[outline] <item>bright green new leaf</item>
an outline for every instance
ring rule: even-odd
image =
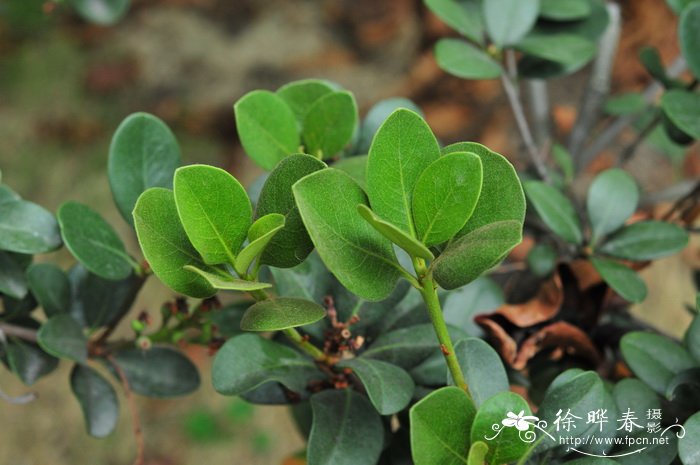
[[[333,168],[346,172],[363,190],[366,190],[366,182],[367,162],[368,158],[366,154],[361,156],[355,156],[348,158],[344,158],[333,164]]]
[[[313,249],[313,244],[304,226],[293,196],[292,187],[298,180],[311,173],[325,168],[326,164],[311,155],[293,154],[281,161],[269,175],[260,193],[256,208],[255,216],[259,218],[272,213],[278,213],[285,216],[285,227],[274,235],[261,256],[261,263],[275,267],[289,268],[297,265],[305,259]]]
[[[303,127],[304,120],[309,110],[318,99],[335,91],[326,81],[314,79],[307,79],[292,82],[284,85],[277,90],[276,94],[283,99],[295,115],[300,131]]]
[[[48,318],[61,313],[67,313],[70,309],[72,299],[70,282],[65,272],[53,264],[47,263],[32,264],[27,270],[26,275],[29,287]]]
[[[674,224],[658,221],[641,221],[625,227],[604,243],[600,248],[601,252],[620,258],[638,261],[652,260],[671,255],[680,251],[688,244],[688,233],[682,228]]]
[[[110,224],[103,219],[101,215],[89,207],[77,202],[69,201],[60,206],[57,216],[64,243],[76,259],[85,266],[88,270],[101,277],[112,280],[122,280],[132,273],[134,262],[128,254],[123,243]]]
[[[45,253],[58,248],[62,244],[58,225],[53,215],[42,207],[31,202],[19,200],[0,204],[0,250],[29,254]]]
[[[482,3],[484,19],[486,30],[489,36],[497,46],[501,47],[516,44],[531,30],[535,23],[540,9],[540,0],[489,0]]]
[[[39,345],[50,354],[60,358],[66,358],[81,363],[85,363],[87,359],[87,345],[88,341],[79,324],[69,314],[60,314],[52,317],[42,325],[37,335]]]
[[[261,301],[249,307],[241,319],[241,329],[245,331],[275,331],[312,324],[324,318],[326,314],[326,310],[318,304],[304,299],[285,297],[280,297]]]
[[[468,461],[468,465],[483,465],[486,461],[486,455],[488,454],[489,448],[487,444],[481,441],[477,441],[472,444],[469,450]]]
[[[592,10],[591,5],[588,1],[576,0],[541,0],[540,10],[539,15],[544,18],[556,21],[570,21],[582,19],[590,15]]]
[[[624,265],[614,261],[601,258],[591,258],[592,263],[603,279],[611,287],[622,297],[634,303],[638,303],[644,300],[647,294],[647,289],[643,280],[638,276],[636,272]]]
[[[417,403],[410,410],[410,427],[412,456],[415,465],[433,465],[437,463],[445,465],[456,465],[466,464],[469,451],[469,438],[476,411],[474,405],[464,390],[456,387],[445,387],[432,392]]]
[[[82,18],[90,22],[101,25],[112,25],[119,21],[126,13],[129,7],[130,0],[68,0],[69,4],[79,13]]]
[[[680,17],[678,33],[682,53],[691,71],[696,78],[700,78],[700,4],[694,3],[684,9]]]
[[[454,349],[463,373],[469,387],[469,391],[475,404],[479,408],[488,399],[502,392],[509,390],[508,378],[502,362],[497,352],[482,339],[471,337],[457,342]]]
[[[31,386],[41,377],[52,372],[59,365],[59,360],[50,355],[35,345],[24,342],[18,339],[11,339],[5,347],[8,364],[11,371],[26,385]]]
[[[463,40],[459,39],[446,38],[438,41],[435,46],[435,57],[437,62],[441,69],[454,76],[466,79],[491,79],[498,78],[501,74],[502,70],[500,65],[484,51]]]
[[[302,136],[307,153],[324,159],[331,158],[339,152],[349,143],[358,124],[358,112],[355,100],[351,93],[344,91],[328,94],[318,99],[309,109],[304,120]]]
[[[471,442],[484,441],[488,444],[487,463],[494,465],[514,462],[524,454],[531,445],[521,439],[519,430],[516,426],[506,426],[501,423],[506,418],[510,418],[509,412],[518,416],[520,422],[525,423],[528,419],[521,419],[531,415],[531,411],[527,402],[517,394],[506,390],[486,400],[479,408],[474,418],[471,430]],[[498,425],[503,429],[497,436],[492,426]],[[531,431],[536,428],[530,427]]]
[[[583,61],[587,62],[594,56],[597,50],[595,43],[583,37],[569,34],[552,34],[532,33],[521,40],[517,45],[517,49],[529,55],[567,66],[575,65]]]
[[[580,244],[582,240],[582,235],[580,223],[574,207],[570,200],[566,197],[558,189],[540,181],[525,181],[523,185],[526,195],[545,224],[556,234],[563,239],[573,244]]]
[[[110,147],[108,163],[108,177],[114,201],[123,217],[131,226],[134,222],[132,212],[138,198],[147,188],[156,187],[171,188],[174,171],[180,163],[180,149],[175,137],[166,124],[156,117],[145,113],[136,113],[129,116],[120,124],[113,137]]]
[[[435,279],[439,285],[445,289],[455,289],[469,283],[502,261],[512,248],[522,241],[522,223],[510,220],[493,223],[471,232],[453,241],[433,263],[432,268]]]
[[[695,139],[700,139],[700,94],[682,90],[671,90],[664,93],[661,102],[662,109],[671,121],[681,130],[688,135]],[[700,10],[700,4],[695,9]]]
[[[102,438],[108,436],[115,428],[119,418],[119,405],[116,393],[111,384],[96,371],[88,366],[76,364],[71,372],[70,378],[71,390],[81,406],[87,430],[92,437]]]
[[[592,228],[593,236],[592,243],[595,244],[599,239],[621,227],[625,222],[636,210],[639,198],[639,192],[635,181],[628,173],[620,169],[609,169],[596,176],[588,191],[587,198],[587,209]]]
[[[137,235],[142,251],[152,270],[161,281],[175,291],[192,297],[201,298],[212,297],[216,292],[206,280],[196,273],[183,269],[187,265],[191,265],[203,270],[209,270],[189,241],[179,219],[173,193],[167,189],[159,188],[151,188],[143,193],[139,198],[134,210],[134,221]]]
[[[277,213],[270,213],[256,220],[250,227],[248,231],[248,237],[249,243],[239,254],[235,260],[234,266],[237,272],[241,275],[246,274],[252,262],[264,252],[267,246],[274,237],[285,225],[285,217]]]
[[[212,166],[202,165],[191,165],[176,169],[173,184],[174,196],[180,221],[191,243],[207,264],[232,263],[245,239],[252,220],[252,208],[246,191],[234,177],[224,170]]]
[[[223,272],[220,273],[201,270],[191,265],[187,265],[183,268],[194,272],[206,279],[209,284],[216,289],[223,290],[243,291],[244,292],[264,289],[272,287],[272,285],[267,283],[237,279],[227,275]]]
[[[685,436],[680,439],[678,445],[678,450],[679,456],[683,465],[696,465],[700,464],[700,444],[698,444],[697,438],[700,437],[700,412],[697,412],[688,418],[684,424],[685,432]]]
[[[412,206],[417,238],[428,246],[440,244],[454,237],[464,226],[473,213],[480,195],[483,179],[483,173],[481,159],[473,153],[455,152],[443,156],[427,167],[417,180],[413,193]]]
[[[353,359],[341,361],[338,366],[342,368],[350,368],[353,372],[359,378],[373,405],[381,415],[389,415],[399,412],[407,406],[413,396],[415,385],[412,379],[406,371],[395,365],[378,360],[369,359],[362,357],[357,357]]]
[[[427,247],[392,224],[384,221],[375,214],[370,208],[363,204],[359,204],[357,207],[358,212],[362,217],[366,221],[376,230],[392,242],[400,247],[413,257],[419,257],[429,261],[435,259],[432,253]]]
[[[305,225],[319,254],[330,271],[352,292],[368,300],[381,300],[391,293],[399,276],[398,265],[390,241],[382,236],[363,219],[357,211],[357,204],[367,204],[367,199],[361,188],[344,172],[330,168],[313,173],[298,181],[293,187],[296,202]]]
[[[367,399],[360,394],[350,389],[343,390],[326,390],[312,396],[311,401],[313,420],[307,448],[307,465],[376,465],[381,453],[385,434],[381,419]]]
[[[480,0],[425,0],[426,6],[443,21],[461,34],[478,43],[483,43],[484,39],[484,30],[482,20]]]
[[[281,160],[290,154],[298,151],[301,142],[298,131],[296,118],[292,110],[280,96],[268,91],[257,90],[247,94],[237,101],[234,107],[236,124],[240,140],[246,153],[263,169],[270,170]]]
[[[14,258],[12,254],[0,251],[0,293],[4,294],[18,300],[23,299],[27,294],[28,289],[24,270]]]
[[[390,115],[377,132],[369,152],[367,167],[367,192],[372,210],[380,217],[415,237],[411,209],[413,192],[419,176],[429,165],[440,157],[440,150],[434,135],[425,121],[417,114],[409,110],[399,109]]]

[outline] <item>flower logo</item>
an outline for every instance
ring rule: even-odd
[[[517,415],[512,412],[507,412],[507,418],[503,419],[502,422],[503,426],[508,427],[516,427],[520,431],[527,431],[533,423],[539,421],[538,417],[529,415],[524,415],[524,410],[521,410]]]

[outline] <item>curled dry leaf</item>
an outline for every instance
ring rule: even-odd
[[[521,328],[529,327],[552,319],[559,311],[564,301],[564,296],[562,283],[560,275],[556,273],[549,279],[543,283],[538,292],[532,299],[521,304],[506,304],[498,308],[492,315],[501,315],[511,323]]]
[[[559,321],[546,326],[527,338],[520,346],[516,358],[512,364],[513,368],[520,370],[525,368],[529,360],[542,350],[553,348],[563,350],[565,354],[581,357],[589,360],[592,364],[597,365],[600,361],[600,354],[587,334],[579,328],[569,323],[563,321]]]

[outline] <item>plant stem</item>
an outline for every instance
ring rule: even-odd
[[[145,446],[138,408],[137,408],[133,394],[130,388],[129,382],[124,372],[113,356],[109,355],[106,358],[115,369],[122,384],[132,417],[132,429],[135,437],[136,445],[136,458],[132,465],[142,465],[144,462]]]
[[[32,329],[27,328],[9,323],[0,323],[0,333],[3,333],[8,336],[12,336],[30,342],[37,343],[37,331]]]

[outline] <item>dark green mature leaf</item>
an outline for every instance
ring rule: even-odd
[[[19,300],[23,299],[27,294],[27,283],[24,270],[15,259],[12,254],[0,251],[0,293]]]
[[[309,110],[316,101],[322,97],[335,91],[326,81],[314,79],[295,81],[282,86],[276,92],[278,96],[282,98],[291,109],[295,116],[300,129],[302,129],[304,120]]]
[[[684,339],[684,343],[688,350],[696,360],[700,363],[700,318],[696,315],[687,330]],[[700,295],[697,300],[700,302]]]
[[[381,453],[384,440],[384,430],[381,419],[364,396],[350,389],[345,390],[326,390],[312,396],[311,403],[313,414],[313,421],[307,449],[307,457],[308,465],[376,465]]]
[[[629,409],[633,411],[646,412],[651,409],[661,409],[661,403],[656,393],[644,383],[637,379],[631,378],[627,378],[618,382],[613,389],[613,397],[617,407],[618,412],[625,412]]]
[[[245,311],[253,303],[249,301],[245,300],[229,304],[214,312],[208,312],[206,316],[209,321],[217,327],[217,330],[222,337],[229,338],[242,333],[240,326],[240,322]]]
[[[481,159],[473,153],[455,152],[443,156],[427,167],[417,180],[413,195],[412,206],[417,238],[428,246],[440,244],[454,237],[464,226],[476,207],[482,187],[483,175]]]
[[[355,100],[351,93],[344,91],[328,94],[318,99],[309,109],[304,120],[302,138],[307,152],[320,158],[331,158],[339,152],[349,143],[358,124],[358,112]]]
[[[404,409],[409,403],[414,393],[415,385],[412,379],[406,371],[399,367],[379,360],[368,359],[363,357],[358,357],[353,359],[341,361],[338,366],[342,368],[350,368],[360,380],[374,406],[381,415],[391,415]]]
[[[678,447],[678,453],[683,465],[696,465],[700,464],[700,445],[697,440],[700,435],[700,412],[698,412],[688,418],[684,424],[685,432],[685,436],[679,440]]]
[[[582,235],[580,223],[573,205],[570,200],[566,197],[557,189],[540,181],[526,181],[523,186],[528,198],[541,218],[550,229],[563,239],[573,244],[580,244],[582,240]]]
[[[694,410],[700,409],[700,367],[696,367],[682,371],[673,377],[667,386],[665,395],[666,399]]]
[[[129,383],[131,390],[142,395],[155,398],[169,398],[187,395],[196,390],[200,384],[200,378],[196,367],[187,357],[178,351],[167,347],[154,347],[145,351],[136,348],[123,350],[114,354],[114,360],[124,373]]]
[[[509,391],[508,377],[502,362],[497,352],[482,339],[471,337],[457,342],[454,349],[474,403],[479,408],[488,399],[504,391]]]
[[[123,243],[110,224],[105,221],[100,214],[87,206],[76,202],[71,201],[63,203],[58,211],[58,219],[64,243],[77,260],[93,273],[106,279],[119,280],[126,278],[133,270],[133,261],[126,251]]]
[[[303,298],[314,302],[321,303],[324,297],[329,294],[332,278],[332,276],[316,253],[309,256],[305,261],[295,267],[288,269],[269,268],[274,279],[276,292],[278,296]]]
[[[134,224],[132,212],[139,196],[147,189],[153,187],[171,188],[173,175],[180,162],[180,151],[177,141],[167,125],[155,116],[144,113],[135,113],[126,118],[117,129],[112,139],[108,162],[108,175],[114,201],[125,220],[130,224]]]
[[[484,17],[486,29],[489,36],[497,46],[501,47],[518,43],[532,28],[535,23],[539,12],[540,0],[490,0],[482,3]]]
[[[581,36],[569,34],[550,34],[533,32],[522,39],[517,45],[517,49],[529,55],[560,64],[564,66],[569,66],[576,65],[581,62],[587,62],[595,55],[597,48],[595,43]]]
[[[700,78],[700,4],[694,3],[684,9],[680,17],[678,33],[682,53],[690,69],[696,78]]]
[[[663,86],[668,87],[672,86],[672,81],[668,76],[659,51],[656,47],[646,46],[639,51],[639,60],[651,77],[660,82]]]
[[[485,226],[453,241],[431,265],[435,279],[439,285],[445,289],[455,289],[469,283],[499,263],[522,239],[522,222],[512,221],[502,221]]]
[[[632,260],[640,261],[658,259],[681,251],[688,243],[688,233],[682,228],[676,225],[660,221],[641,221],[633,224],[622,229],[603,244],[600,250],[605,253],[617,257]]]
[[[96,371],[86,365],[76,364],[71,373],[70,380],[72,392],[81,405],[88,433],[92,436],[100,438],[106,437],[115,429],[119,416],[119,403],[114,389],[111,384]]]
[[[87,359],[87,339],[80,325],[68,314],[59,314],[52,317],[42,325],[37,334],[38,342],[42,349],[52,355],[62,358],[66,358],[81,363],[85,363]]]
[[[378,102],[369,110],[361,124],[359,139],[354,149],[355,153],[362,154],[368,153],[373,139],[377,131],[388,117],[396,110],[400,108],[404,108],[415,112],[422,116],[421,109],[413,102],[405,98],[397,98],[384,99]],[[354,156],[350,158],[341,160],[333,165],[335,168],[342,169],[340,164],[350,163],[358,158]],[[365,177],[363,170],[362,178],[362,182],[357,181],[364,189],[364,181]],[[467,0],[471,2],[476,0]],[[365,161],[367,156],[364,156]]]
[[[586,17],[591,14],[591,5],[588,1],[576,0],[541,0],[540,11],[540,16],[550,20],[559,21],[566,21],[579,20]]]
[[[369,152],[367,168],[367,193],[372,209],[380,217],[410,234],[415,236],[411,209],[413,191],[420,174],[434,161],[440,157],[440,149],[434,136],[427,124],[418,114],[406,109],[399,109],[390,115],[377,132]]]
[[[427,247],[392,224],[381,219],[366,205],[360,204],[357,208],[359,215],[377,231],[392,242],[400,247],[412,257],[419,257],[429,261],[435,258],[432,253]]]
[[[184,265],[192,265],[207,272],[208,268],[189,241],[179,219],[173,193],[168,190],[160,188],[151,188],[143,193],[139,198],[134,211],[134,222],[139,242],[144,255],[154,273],[162,282],[175,291],[192,297],[201,298],[211,297],[216,292],[206,280],[196,273],[184,269]]]
[[[621,296],[629,301],[637,303],[642,301],[646,298],[647,290],[645,283],[636,273],[628,267],[620,263],[614,261],[601,258],[591,258],[591,262],[604,280]]]
[[[237,272],[241,275],[246,274],[253,261],[263,253],[267,246],[277,233],[283,229],[285,225],[285,216],[277,213],[271,213],[257,219],[250,227],[248,231],[248,237],[249,243],[239,254],[236,258],[234,265]]]
[[[0,204],[0,250],[29,254],[49,252],[61,246],[61,239],[58,225],[53,215],[42,207],[31,202],[19,200]]]
[[[461,34],[478,43],[483,43],[484,39],[484,27],[483,27],[480,1],[476,0],[426,0],[425,3],[428,8],[443,21]]]
[[[519,416],[531,416],[531,411],[529,405],[522,397],[506,390],[486,400],[479,408],[474,418],[471,430],[471,442],[484,441],[488,444],[487,463],[494,465],[513,462],[522,456],[531,445],[521,439],[519,430],[515,426],[507,427],[501,424],[508,413],[513,413]],[[495,438],[494,425],[498,425],[503,429]]]
[[[8,186],[0,183],[0,204],[8,203],[16,201],[21,200],[21,197]]]
[[[448,39],[440,39],[435,46],[435,55],[437,62],[441,69],[454,76],[466,79],[491,79],[498,78],[501,74],[502,70],[500,65],[484,51],[463,40],[447,38]]]
[[[396,259],[390,242],[365,222],[357,211],[357,204],[367,204],[367,199],[361,188],[344,172],[330,168],[313,173],[298,181],[293,187],[296,202],[305,225],[319,254],[328,268],[344,286],[359,296],[371,300],[380,300],[389,295],[395,286],[399,275]]]
[[[433,465],[437,463],[448,465],[466,464],[469,451],[469,438],[476,411],[474,406],[464,390],[456,387],[444,387],[429,394],[411,408],[410,413],[411,448],[415,465]]]
[[[528,266],[532,273],[539,277],[545,277],[551,274],[557,264],[558,256],[557,250],[549,244],[545,243],[541,243],[534,246],[528,253],[526,259]]]
[[[626,172],[620,169],[609,169],[597,176],[589,188],[587,198],[587,210],[591,223],[593,235],[592,244],[596,243],[598,239],[620,228],[636,209],[639,198],[639,191],[633,178]]]
[[[696,139],[700,139],[700,94],[690,92],[683,90],[672,90],[664,93],[661,102],[662,109],[667,116],[673,123],[676,126],[686,134]],[[700,10],[700,5],[694,9]]]
[[[304,299],[284,297],[279,297],[258,302],[247,309],[241,320],[241,329],[245,331],[276,331],[311,324],[324,318],[326,314],[326,310],[318,304]]]
[[[72,299],[70,282],[65,272],[53,264],[45,263],[38,263],[30,266],[27,270],[26,275],[29,287],[46,314],[49,318],[56,314],[69,312]]]
[[[333,167],[346,173],[364,190],[366,190],[366,181],[367,155],[360,156],[355,156],[343,159],[333,164]]]
[[[526,206],[523,191],[517,174],[511,163],[503,156],[492,151],[480,144],[471,142],[463,142],[450,145],[443,149],[443,155],[459,152],[467,152],[476,154],[481,158],[483,175],[482,187],[479,200],[473,213],[458,235],[462,236],[481,227],[500,221],[513,220],[522,223],[524,219]]]
[[[9,367],[19,378],[26,385],[32,385],[41,377],[51,372],[58,366],[59,360],[48,354],[35,345],[19,340],[11,339],[6,346],[6,351]]]
[[[240,140],[246,153],[263,169],[270,170],[281,160],[291,153],[297,152],[301,142],[297,128],[296,118],[292,110],[280,96],[268,91],[257,90],[247,94],[237,101],[234,107],[236,124]]]
[[[261,191],[256,208],[255,216],[259,218],[272,213],[278,213],[285,216],[285,223],[284,228],[277,232],[268,244],[261,257],[261,262],[270,266],[287,268],[295,266],[302,262],[313,249],[313,244],[304,226],[293,196],[292,187],[298,180],[311,173],[327,167],[324,163],[313,156],[301,154],[293,154],[281,161],[275,168],[267,179]]]
[[[224,170],[212,166],[202,165],[191,165],[177,169],[174,178],[174,196],[180,221],[191,243],[201,256],[205,263],[210,264],[232,263],[245,239],[252,220],[252,208],[246,191],[234,177]]]
[[[473,336],[478,336],[482,334],[482,330],[473,320],[475,315],[492,311],[505,303],[505,298],[501,286],[489,278],[484,277],[477,279],[469,284],[449,293],[448,294],[443,305],[443,314],[446,322],[454,326],[465,330],[468,335]]]
[[[203,277],[213,288],[221,290],[246,291],[260,290],[272,287],[272,285],[267,283],[237,279],[223,272],[219,273],[214,273],[202,270],[190,265],[187,265],[183,268],[196,273]]]
[[[214,388],[223,395],[239,395],[271,381],[277,381],[293,391],[300,392],[305,391],[309,379],[322,379],[323,377],[311,359],[288,347],[253,334],[243,334],[229,339],[216,354],[212,369],[212,380]]]
[[[684,370],[690,369],[697,364],[686,350],[679,345],[661,335],[637,331],[626,334],[619,343],[625,361],[635,375],[661,395],[665,395],[667,386],[674,376]]]
[[[381,360],[401,367],[405,369],[411,369],[429,357],[439,347],[437,338],[431,324],[420,324],[387,332],[378,337],[362,355],[363,357]]]
[[[82,18],[92,23],[103,25],[112,25],[119,21],[126,13],[129,7],[130,0],[69,0],[70,5],[79,13]]]

